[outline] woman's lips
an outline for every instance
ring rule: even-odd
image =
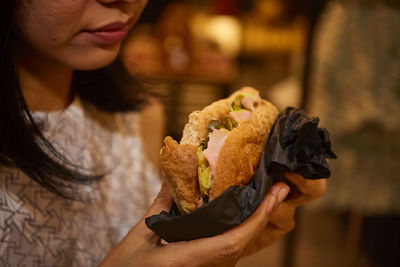
[[[97,29],[84,31],[85,34],[88,34],[89,38],[90,38],[96,42],[105,45],[111,45],[116,44],[123,40],[127,36],[128,32],[128,23],[114,22],[116,23],[111,23]]]

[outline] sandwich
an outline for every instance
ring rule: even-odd
[[[251,180],[258,166],[262,150],[270,130],[278,113],[277,108],[269,102],[261,98],[258,91],[250,87],[244,87],[226,98],[215,102],[200,111],[190,113],[188,123],[185,125],[180,144],[168,136],[164,140],[163,146],[160,152],[163,176],[177,206],[182,214],[190,213],[205,203],[214,199],[231,186],[238,186],[248,184]]]

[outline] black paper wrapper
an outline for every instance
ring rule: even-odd
[[[318,128],[319,118],[308,118],[302,110],[289,107],[280,113],[276,119],[268,137],[261,156],[259,167],[253,177],[252,182],[247,185],[230,187],[218,197],[202,206],[189,214],[181,215],[174,202],[169,212],[164,211],[159,214],[146,218],[145,222],[148,227],[162,238],[168,242],[187,241],[195,239],[214,236],[222,233],[244,222],[256,209],[269,189],[275,181],[284,179],[284,171],[296,172],[306,178],[313,179],[326,178],[330,177],[330,170],[326,158],[337,158],[331,150],[331,144],[328,130]]]
[[[272,128],[264,149],[266,153],[266,159],[267,173],[275,179],[283,179],[285,171],[289,171],[297,173],[306,178],[313,179],[327,178],[331,176],[327,158],[336,158],[335,153],[331,149],[331,144],[329,132],[323,128],[318,128],[319,118],[316,117],[308,118],[304,111],[290,107],[278,115]]]

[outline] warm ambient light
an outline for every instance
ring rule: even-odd
[[[193,20],[193,24],[192,24],[195,35],[212,41],[218,44],[221,52],[228,56],[232,57],[236,56],[240,49],[241,45],[241,40],[242,28],[240,23],[237,18],[233,17],[234,16],[222,15],[209,16],[201,15],[196,15]]]

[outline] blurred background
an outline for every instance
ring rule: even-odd
[[[243,86],[253,86],[281,110],[288,106],[302,107],[311,116],[320,116],[320,124],[331,132],[333,148],[340,159],[330,162],[333,174],[329,180],[327,195],[323,199],[300,209],[297,214],[297,225],[294,231],[278,243],[240,261],[238,266],[312,267],[324,266],[397,267],[400,263],[400,0],[355,0],[337,1],[315,0],[188,0],[184,1],[150,0],[137,26],[133,29],[124,45],[121,57],[128,70],[158,96],[165,111],[166,133],[178,140],[190,112],[201,108]]]

